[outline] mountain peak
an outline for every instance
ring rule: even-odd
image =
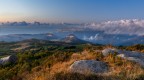
[[[64,42],[69,43],[86,43],[86,41],[84,41],[78,38],[73,34],[70,34],[66,36],[63,40]]]
[[[70,34],[66,36],[66,38],[73,39],[77,39],[77,38],[74,34]]]
[[[54,35],[55,34],[49,33],[45,34],[49,37],[53,37]]]

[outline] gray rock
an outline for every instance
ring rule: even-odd
[[[17,57],[13,55],[9,55],[11,56],[4,57],[0,59],[0,64],[3,65],[7,63],[15,63],[17,61]]]
[[[116,56],[120,57],[127,60],[138,63],[139,64],[143,67],[144,67],[144,53],[142,53],[134,51],[118,50],[118,49],[107,48],[109,49],[104,49],[102,52],[102,53],[104,56],[108,56],[108,54],[112,54],[117,53]]]
[[[104,73],[108,71],[108,67],[107,64],[101,61],[89,60],[79,60],[81,61],[77,61],[73,63],[70,67],[70,71],[75,73],[88,74],[86,73],[91,74],[100,74]]]
[[[108,56],[110,54],[114,54],[116,50],[115,49],[107,48],[108,49],[104,49],[102,52],[102,53],[104,56]]]

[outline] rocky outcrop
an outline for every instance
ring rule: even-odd
[[[70,34],[68,35],[64,38],[61,40],[66,43],[79,44],[89,43],[89,42],[82,40],[78,38],[73,34]]]
[[[118,52],[120,52],[116,49],[106,48],[108,49],[104,49],[102,52],[102,53],[104,56],[108,56],[110,54],[114,54]]]
[[[3,65],[7,63],[15,63],[17,61],[17,57],[14,55],[9,55],[11,56],[4,57],[0,59],[0,64]]]
[[[88,74],[100,74],[104,73],[108,71],[108,67],[107,64],[101,61],[89,60],[79,60],[81,61],[77,61],[73,63],[70,67],[70,71],[75,73]]]
[[[143,67],[144,67],[144,53],[142,53],[134,51],[129,51],[116,49],[108,48],[109,49],[104,49],[102,52],[102,53],[104,56],[108,56],[110,54],[115,54],[117,56],[127,60],[135,62],[139,64]]]

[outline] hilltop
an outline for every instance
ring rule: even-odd
[[[4,64],[0,65],[0,76],[2,80],[8,79],[17,80],[25,79],[28,80],[82,80],[88,80],[86,79],[93,80],[97,79],[100,80],[106,79],[110,80],[119,79],[119,80],[124,79],[144,79],[144,71],[142,63],[144,63],[142,58],[144,54],[143,45],[138,45],[123,47],[118,47],[102,45],[96,45],[88,43],[80,43],[78,44],[74,43],[74,44],[61,41],[53,41],[41,40],[33,39],[29,39],[27,40],[16,42],[1,42],[0,45],[0,52],[2,52],[0,61],[3,60],[7,61]],[[75,38],[78,39],[73,35],[69,35],[63,40],[71,39],[71,41],[75,41]],[[17,58],[12,58],[12,62],[9,56],[10,55],[15,55],[16,57]],[[87,73],[87,69],[88,71],[90,73]]]

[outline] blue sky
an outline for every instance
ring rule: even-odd
[[[144,0],[0,0],[0,20],[1,22],[6,21],[32,21],[51,22],[55,22],[53,23],[62,22],[92,22],[109,20],[128,19],[135,19],[135,18],[139,19],[143,19],[144,17],[144,9],[143,11],[144,5]]]

